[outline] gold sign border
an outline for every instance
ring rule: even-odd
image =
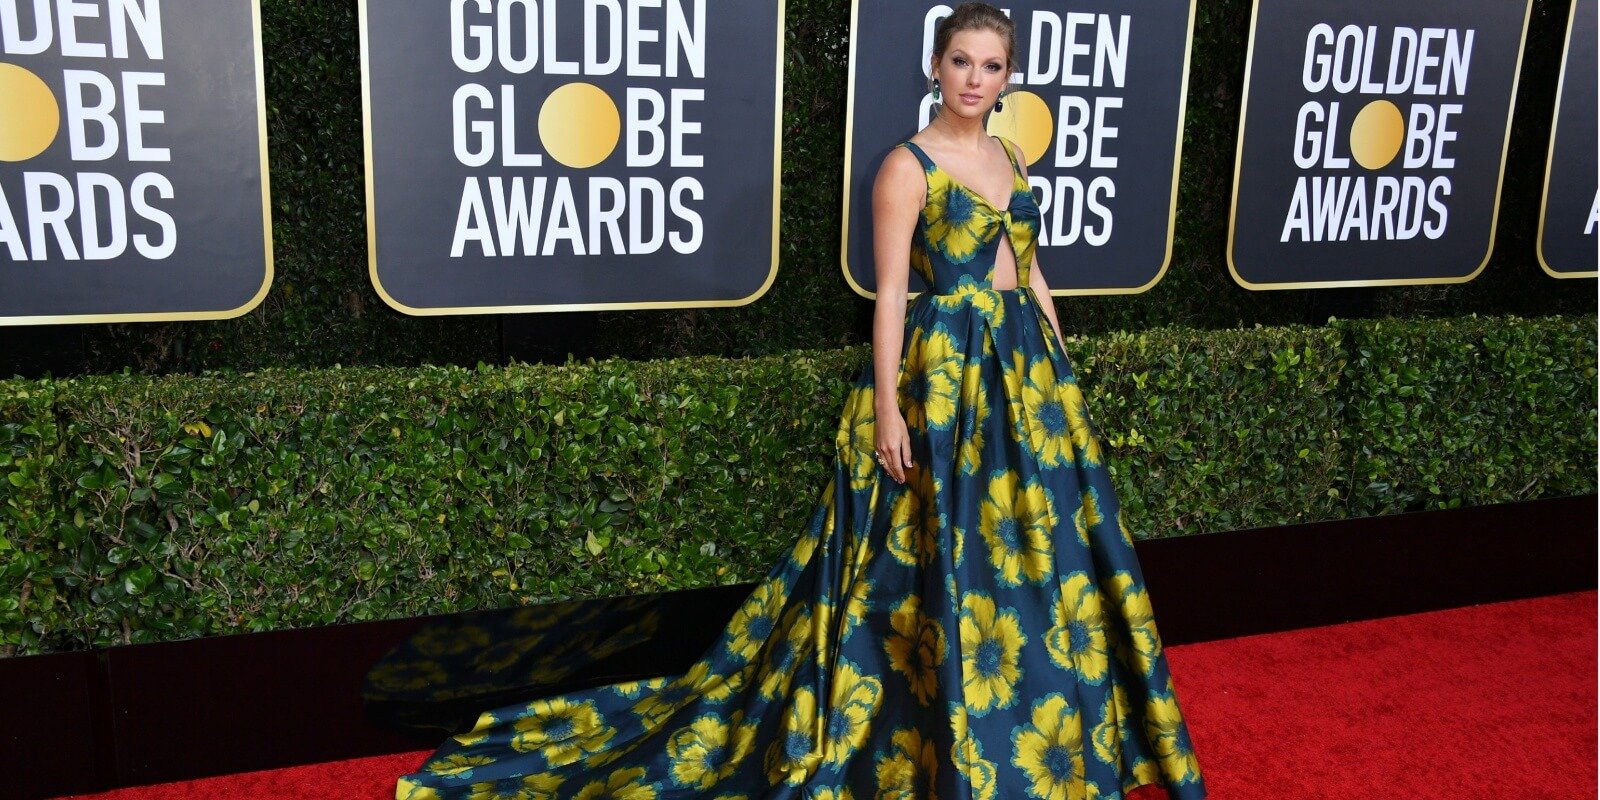
[[[237,308],[219,311],[179,312],[146,312],[70,315],[52,315],[0,317],[0,326],[58,324],[187,321],[217,320],[235,318],[250,312],[266,298],[275,274],[271,213],[270,175],[268,161],[263,51],[260,0],[251,0],[252,13],[257,122],[265,267],[263,281],[254,296]]]
[[[371,72],[369,60],[368,13],[369,0],[358,0],[362,79],[362,98],[368,261],[370,281],[378,296],[393,309],[411,316],[430,316],[538,312],[668,309],[744,306],[762,297],[774,283],[779,265],[779,237],[781,182],[784,57],[786,26],[786,0],[777,0],[773,138],[773,182],[771,219],[772,239],[770,250],[770,268],[763,284],[752,295],[732,300],[615,302],[456,307],[414,307],[403,304],[389,294],[379,279],[372,154]]]
[[[1581,272],[1567,272],[1555,270],[1547,263],[1544,251],[1544,236],[1546,228],[1546,217],[1557,125],[1559,120],[1565,79],[1572,42],[1576,10],[1579,3],[1594,0],[1574,0],[1570,3],[1566,35],[1551,121],[1545,173],[1542,191],[1536,239],[1536,257],[1541,268],[1547,274],[1556,279],[1592,278],[1600,275],[1600,270]]]
[[[1132,287],[1114,287],[1087,289],[1051,288],[1051,296],[1139,294],[1149,290],[1163,278],[1171,263],[1180,172],[1182,163],[1181,158],[1197,0],[1189,0],[1187,29],[1180,82],[1179,108],[1174,151],[1166,245],[1162,263],[1155,276],[1143,285]],[[874,299],[876,295],[859,284],[851,272],[848,259],[850,224],[850,191],[851,187],[856,75],[856,50],[860,0],[852,0],[847,88],[847,101],[842,196],[840,263],[845,281],[856,294],[868,299]],[[919,292],[910,292],[907,297],[915,297]]]
[[[1511,86],[1493,207],[1491,211],[1489,238],[1483,259],[1473,271],[1465,276],[1440,278],[1397,278],[1362,280],[1252,283],[1242,278],[1234,262],[1235,233],[1239,184],[1250,83],[1259,13],[1260,0],[1253,0],[1250,31],[1247,48],[1246,64],[1236,147],[1235,169],[1230,206],[1228,236],[1225,255],[1229,271],[1236,283],[1249,290],[1262,291],[1313,288],[1464,283],[1473,279],[1487,266],[1493,251],[1513,114],[1515,110],[1522,62],[1533,0],[1527,0]]]

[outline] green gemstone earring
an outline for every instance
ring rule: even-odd
[[[941,92],[938,79],[936,77],[933,81],[932,96],[935,101],[939,100],[941,96]]]

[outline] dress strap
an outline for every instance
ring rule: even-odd
[[[923,166],[925,171],[931,171],[935,165],[931,158],[915,143],[908,140],[901,143],[901,145],[909,149],[916,156]]]
[[[999,137],[995,137],[1002,145],[1003,149],[1005,149],[1012,163],[1014,172],[1019,178],[1021,175],[1021,170],[1016,156],[1006,139]]]

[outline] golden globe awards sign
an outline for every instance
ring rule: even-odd
[[[1335,4],[1257,0],[1253,17],[1241,117],[1228,248],[1229,268],[1238,284],[1257,290],[1333,286],[1464,282],[1482,270],[1491,251],[1513,101],[1531,0],[1355,0]]]
[[[1574,0],[1571,9],[1552,125],[1537,243],[1538,261],[1547,274],[1559,278],[1594,277],[1600,273],[1600,182],[1597,178],[1597,81],[1597,0]]]
[[[1018,72],[1012,74],[1001,111],[989,114],[988,131],[1017,143],[1027,160],[1030,183],[1042,214],[1038,261],[1055,295],[1138,293],[1158,282],[1170,259],[1193,11],[1193,0],[1062,3],[1030,0],[1003,5],[1016,27]],[[847,282],[860,294],[871,297],[875,283],[870,213],[873,178],[887,153],[927,124],[939,106],[927,89],[934,31],[954,5],[912,0],[856,0],[853,7],[845,162],[841,262]],[[910,278],[913,293],[927,288],[914,272]]]
[[[702,0],[362,0],[361,11],[365,81],[369,254],[372,281],[383,300],[406,314],[435,314],[740,305],[763,294],[775,274],[779,161],[781,4]]]
[[[272,273],[258,5],[254,0],[0,0],[0,325],[210,319],[242,315],[266,296]]]

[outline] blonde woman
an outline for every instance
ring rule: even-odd
[[[872,360],[845,403],[833,473],[804,535],[756,588],[713,646],[685,673],[490,710],[398,784],[398,800],[579,798],[751,800],[1121,798],[1137,786],[1158,785],[1179,800],[1200,800],[1206,793],[1101,446],[1058,332],[1060,327],[1035,255],[1040,216],[1016,146],[985,134],[985,122],[1016,66],[1013,23],[992,5],[967,2],[938,26],[930,65],[940,106],[931,123],[885,157],[873,191],[877,291]],[[907,280],[913,269],[932,287],[907,305]]]

